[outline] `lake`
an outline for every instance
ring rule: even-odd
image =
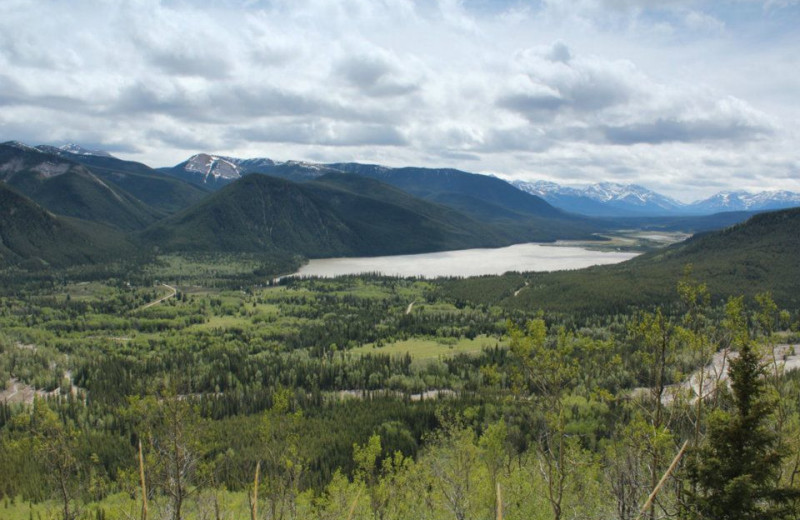
[[[418,276],[428,278],[444,276],[460,276],[464,277],[505,273],[509,271],[549,271],[579,269],[595,265],[614,264],[636,257],[639,253],[597,251],[574,246],[555,244],[525,243],[501,248],[472,249],[409,255],[396,255],[392,256],[314,259],[300,269],[294,276],[314,276],[325,277],[369,273],[379,273],[390,276]]]

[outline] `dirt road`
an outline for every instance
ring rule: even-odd
[[[138,309],[140,310],[146,309],[161,303],[166,300],[173,297],[177,294],[177,289],[167,284],[161,284],[172,292],[171,293],[161,298],[147,304],[146,304]]]

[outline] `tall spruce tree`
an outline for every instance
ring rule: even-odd
[[[733,397],[733,409],[729,411],[716,410],[709,418],[707,434],[703,444],[696,449],[695,456],[688,459],[688,475],[696,491],[688,494],[688,517],[694,519],[739,520],[797,519],[797,491],[779,487],[779,473],[782,456],[777,435],[770,427],[769,423],[773,405],[765,396],[763,366],[745,331],[734,335],[739,339],[739,356],[730,362],[729,374]]]

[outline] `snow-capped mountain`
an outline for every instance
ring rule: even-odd
[[[510,183],[521,190],[541,197],[572,196],[582,196],[583,194],[581,190],[560,185],[556,183],[547,181],[527,181],[515,180]]]
[[[94,150],[85,148],[77,144],[71,143],[67,144],[57,148],[61,151],[76,155],[87,155],[103,157],[114,157],[107,152],[100,150]]]
[[[296,161],[277,162],[267,158],[257,158],[245,159],[201,153],[194,156],[172,168],[159,168],[161,172],[187,180],[193,183],[202,185],[215,189],[234,181],[247,174],[258,173],[295,180],[307,180],[319,177],[334,170],[326,165]]]
[[[101,150],[96,150],[88,149],[76,144],[71,143],[58,147],[47,145],[38,145],[34,148],[38,151],[59,156],[67,159],[74,158],[74,156],[93,157],[112,158],[116,158],[109,153]]]
[[[577,188],[564,186],[549,181],[512,181],[513,185],[526,192],[542,197],[553,205],[570,212],[594,216],[650,216],[673,215],[704,215],[723,212],[738,211],[757,211],[774,210],[800,206],[800,194],[787,191],[766,191],[754,194],[744,191],[722,192],[706,199],[686,204],[638,185],[625,185],[606,182]]]
[[[188,173],[199,174],[202,178],[203,183],[209,182],[209,177],[212,177],[214,181],[223,180],[234,180],[242,177],[242,172],[237,164],[238,160],[233,158],[218,156],[201,153],[190,157],[186,162],[182,163],[182,169]]]
[[[669,211],[682,206],[682,203],[638,185],[632,184],[625,185],[613,183],[605,182],[588,186],[583,192],[587,196],[596,200],[609,204],[614,204],[627,205],[637,207],[656,207]]]
[[[513,181],[512,184],[523,191],[539,196],[555,206],[571,212],[595,216],[669,215],[680,212],[683,204],[675,200],[638,185],[625,185],[607,182],[577,188],[562,186],[556,183],[544,181],[527,182],[523,181]]]
[[[8,141],[0,144],[11,147],[21,150],[26,151],[37,152],[41,151],[36,148],[28,145],[19,141]]]
[[[731,192],[721,192],[707,199],[695,202],[687,207],[695,212],[710,213],[729,211],[757,211],[781,209],[800,206],[800,194],[787,191],[767,191],[756,193],[751,193],[744,191],[735,191]]]

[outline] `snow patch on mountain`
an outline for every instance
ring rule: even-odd
[[[20,150],[34,152],[41,152],[36,148],[28,145],[19,141],[8,141],[1,144],[12,147]]]
[[[216,179],[233,180],[241,177],[242,173],[236,163],[238,159],[201,153],[190,157],[183,167],[186,172],[198,173],[203,176],[203,182],[207,182],[209,177]]]
[[[744,191],[731,191],[721,192],[709,198],[686,204],[638,185],[632,184],[625,185],[608,182],[599,183],[581,187],[570,187],[547,181],[517,181],[510,182],[518,189],[541,197],[557,207],[578,213],[599,214],[596,204],[601,204],[607,208],[618,210],[623,213],[635,211],[639,214],[682,215],[695,215],[710,214],[729,211],[755,211],[774,210],[800,206],[800,194],[787,191],[766,191],[755,193]]]
[[[639,185],[631,184],[626,185],[608,182],[599,183],[580,187],[570,187],[547,181],[512,181],[513,185],[523,191],[539,196],[552,203],[562,200],[568,197],[574,200],[581,199],[597,202],[610,207],[661,210],[671,212],[680,208],[684,205],[678,201],[652,191]],[[577,208],[568,208],[573,211]]]
[[[640,206],[654,205],[661,208],[670,209],[681,207],[683,204],[675,200],[647,189],[639,185],[631,184],[626,185],[607,182],[587,186],[582,192],[588,197],[602,202],[624,202],[631,205]]]
[[[744,191],[731,191],[721,192],[707,199],[695,202],[689,206],[704,211],[755,211],[787,208],[800,206],[800,193],[796,193],[782,190],[780,191],[766,191],[755,193]]]
[[[45,178],[50,178],[58,176],[68,172],[72,165],[67,162],[61,162],[57,163],[50,161],[45,161],[31,168],[31,170],[38,173]]]
[[[73,143],[69,143],[57,148],[64,152],[76,155],[92,156],[105,157],[114,157],[107,152],[100,150],[93,150],[85,148],[77,144]]]

